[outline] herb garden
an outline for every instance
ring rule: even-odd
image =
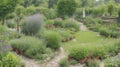
[[[118,0],[0,0],[0,67],[120,67],[120,1]]]

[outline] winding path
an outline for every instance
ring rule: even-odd
[[[59,61],[63,58],[65,57],[65,52],[63,48],[61,46],[60,51],[61,52],[57,55],[59,56],[57,56],[49,62],[44,65],[44,67],[59,67]]]
[[[54,58],[48,62],[44,64],[41,65],[37,63],[37,62],[32,59],[29,59],[21,56],[21,58],[25,65],[25,67],[59,67],[59,64],[58,64],[61,59],[65,57],[65,53],[63,48],[61,46],[60,51],[60,53]]]

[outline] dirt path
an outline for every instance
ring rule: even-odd
[[[59,64],[58,64],[61,59],[65,57],[65,53],[63,48],[61,46],[60,51],[60,53],[54,58],[48,62],[44,64],[38,64],[35,60],[26,58],[21,56],[22,60],[25,65],[25,67],[59,67]]]
[[[88,29],[83,23],[79,22],[80,26],[80,30],[85,31],[89,30]]]
[[[59,64],[58,64],[61,59],[65,57],[65,52],[63,48],[61,46],[60,51],[60,53],[53,59],[44,65],[44,67],[59,67]]]
[[[43,66],[38,64],[37,62],[32,59],[29,59],[21,56],[22,60],[23,64],[24,62],[25,67],[43,67]]]
[[[104,67],[104,63],[102,61],[100,64],[100,67]]]

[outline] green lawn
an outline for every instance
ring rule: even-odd
[[[80,47],[82,45],[86,45],[84,46],[89,47],[91,45],[96,45],[107,44],[112,42],[116,40],[117,39],[107,38],[101,36],[97,36],[98,34],[98,33],[90,31],[80,31],[74,34],[76,38],[76,40],[74,41],[70,41],[66,43],[65,42],[63,46],[66,51],[69,52],[70,49],[77,46]]]

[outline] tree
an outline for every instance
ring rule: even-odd
[[[48,0],[25,0],[20,4],[24,6],[24,7],[28,7],[32,5],[37,6],[43,5],[41,6],[46,5],[47,2],[48,4]]]
[[[64,18],[66,17],[64,16],[69,16],[69,17],[73,15],[76,9],[76,4],[75,0],[59,0],[57,6],[57,12],[59,17]]]
[[[24,7],[19,5],[19,6],[16,7],[15,12],[17,16],[17,30],[19,33],[19,24],[22,18],[25,14],[25,8]]]
[[[0,19],[4,20],[3,21],[2,25],[4,25],[5,18],[8,14],[13,12],[18,3],[20,3],[20,0],[0,0]]]
[[[114,10],[114,4],[113,3],[109,3],[108,6],[108,12],[110,16],[111,16]]]
[[[56,4],[57,4],[58,0],[49,0],[48,3],[49,4],[48,7],[51,8]]]

